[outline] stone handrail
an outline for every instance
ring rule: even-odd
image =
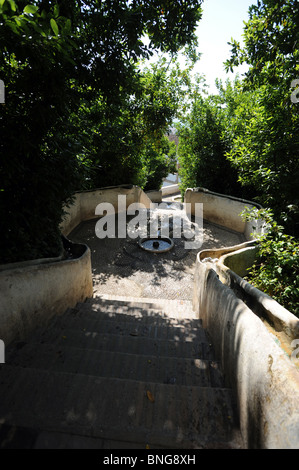
[[[222,263],[222,257],[229,253],[242,250],[242,245],[225,249],[205,250],[198,253],[196,263],[193,302],[193,307],[211,337],[217,356],[221,363],[227,386],[232,388],[240,421],[240,427],[243,439],[248,448],[299,448],[299,412],[298,408],[299,396],[299,361],[292,357],[291,345],[295,338],[299,344],[299,319],[271,298],[251,285]]]

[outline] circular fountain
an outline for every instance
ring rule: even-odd
[[[149,237],[140,239],[138,243],[140,247],[146,251],[154,253],[163,253],[168,251],[172,249],[174,245],[174,244],[173,240],[168,237],[156,236],[158,237]]]

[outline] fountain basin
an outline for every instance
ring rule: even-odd
[[[156,237],[149,237],[140,239],[138,243],[140,247],[146,251],[154,253],[163,253],[168,251],[172,249],[174,245],[174,243],[172,239],[168,237],[162,237],[158,236]]]

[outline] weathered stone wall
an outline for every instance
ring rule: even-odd
[[[162,197],[169,195],[175,194],[175,193],[179,192],[179,186],[178,184],[175,184],[171,185],[162,187],[161,192],[162,190]]]
[[[233,390],[240,421],[241,432],[245,443],[249,448],[299,448],[299,373],[296,366],[277,342],[262,319],[248,307],[248,297],[244,302],[235,291],[219,279],[225,280],[231,274],[233,283],[239,283],[238,288],[242,289],[243,280],[216,262],[202,261],[212,254],[211,251],[202,251],[197,257],[194,289],[193,306],[212,339],[216,354],[222,365],[227,385]],[[255,299],[249,303],[262,307],[264,314],[268,311],[268,318],[277,330],[289,332],[289,339],[298,337],[299,323],[297,318],[266,295],[249,285],[250,294]]]
[[[162,190],[149,190],[151,191],[146,191],[146,194],[150,199],[153,203],[161,203],[162,199]]]
[[[195,215],[195,203],[203,203],[203,218],[211,222],[243,234],[246,240],[254,239],[256,237],[251,233],[260,233],[263,229],[264,224],[262,220],[255,220],[250,222],[244,221],[240,214],[245,208],[251,209],[254,207],[260,208],[260,206],[249,201],[215,193],[203,188],[196,188],[192,189],[188,188],[185,193],[184,202],[191,203],[191,214]]]
[[[75,193],[74,203],[70,207],[65,206],[64,209],[66,214],[61,225],[61,231],[66,237],[80,222],[99,217],[95,214],[95,210],[98,204],[105,202],[112,204],[115,208],[115,212],[118,212],[118,196],[121,195],[126,196],[126,207],[135,202],[140,202],[149,208],[150,200],[146,195],[139,187],[131,185],[123,186],[108,187],[89,191],[84,191]]]
[[[87,246],[82,246],[82,255],[75,259],[70,259],[35,265],[31,263],[27,266],[21,263],[18,267],[18,263],[14,263],[14,267],[0,271],[0,338],[8,345],[11,341],[23,339],[35,326],[44,325],[54,315],[63,314],[67,308],[75,306],[77,302],[82,301],[93,295],[93,287],[91,271],[90,251]]]

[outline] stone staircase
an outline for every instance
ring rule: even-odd
[[[36,329],[26,341],[13,343],[6,351],[6,363],[0,367],[0,448],[38,448],[169,449],[236,448],[242,447],[230,389],[225,388],[221,371],[214,355],[212,346],[200,320],[196,319],[190,301],[127,298],[106,295],[92,298],[67,311],[64,315],[53,318],[46,328]]]

